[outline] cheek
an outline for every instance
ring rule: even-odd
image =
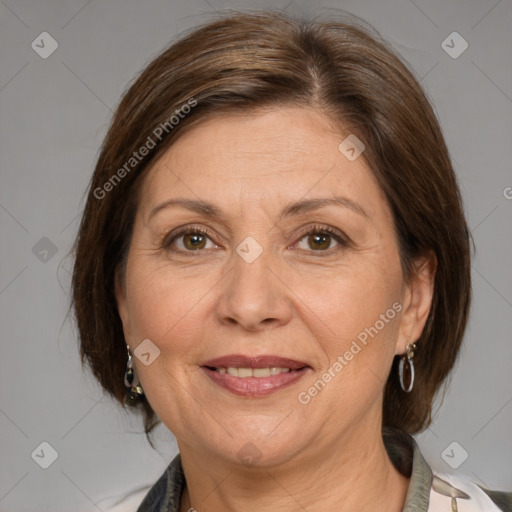
[[[191,328],[186,322],[195,315],[207,291],[213,286],[207,276],[180,275],[180,271],[164,263],[157,266],[141,261],[134,260],[127,287],[130,321],[133,341],[137,344],[143,339],[148,338],[158,345],[163,344],[165,340],[179,338],[178,334],[186,327]]]
[[[401,305],[399,301],[392,302],[392,298],[386,294],[376,293],[370,298],[362,294],[338,294],[339,304],[323,310],[329,325],[329,334],[318,338],[320,347],[323,353],[322,366],[301,388],[302,394],[297,397],[299,404],[305,404],[309,414],[317,413],[332,418],[335,423],[339,423],[341,414],[344,418],[340,421],[357,422],[356,418],[362,418],[382,396],[394,356],[394,349],[399,328]]]
[[[171,418],[174,426],[179,425],[181,416],[186,417],[186,412],[190,406],[189,394],[183,393],[183,386],[189,379],[190,365],[201,359],[201,349],[200,340],[204,339],[204,322],[199,319],[205,316],[206,293],[212,286],[207,278],[201,279],[198,275],[196,279],[185,278],[169,266],[160,264],[156,266],[143,260],[137,261],[134,258],[127,283],[127,291],[131,331],[128,339],[131,347],[135,349],[144,339],[149,339],[159,350],[158,356],[148,367],[135,358],[136,369],[147,397],[155,411],[167,419]]]
[[[401,315],[401,270],[397,258],[394,264],[383,265],[379,262],[343,267],[330,275],[328,280],[298,279],[294,285],[299,290],[298,295],[304,298],[303,314],[309,317],[309,327],[316,326],[315,337],[323,354],[320,378],[329,390],[325,394],[321,383],[311,390],[314,395],[317,389],[322,389],[320,402],[326,400],[324,407],[328,407],[329,400],[337,401],[354,411],[366,406],[379,396],[386,381],[393,360]],[[314,387],[318,374],[307,384]],[[317,285],[322,281],[328,283],[322,287]]]
[[[401,301],[401,285],[402,279],[401,272],[398,262],[387,261],[387,265],[377,260],[369,260],[355,263],[356,255],[353,264],[349,262],[331,270],[328,274],[309,275],[304,274],[289,276],[288,281],[291,289],[295,290],[304,303],[304,311],[307,307],[317,318],[317,323],[322,323],[330,338],[342,342],[355,337],[366,328],[374,325],[377,320],[391,308],[390,314],[385,319],[394,319],[396,311],[392,307],[394,303]],[[398,323],[389,321],[386,326]]]
[[[372,326],[399,298],[401,275],[399,266],[388,259],[367,257],[354,253],[342,264],[336,267],[307,270],[284,266],[274,269],[287,284],[288,292],[282,290],[283,300],[289,300],[299,320],[307,323],[314,332],[316,340],[332,340],[326,344],[342,350],[347,341],[355,338],[361,331]],[[208,270],[181,269],[165,262],[152,263],[142,257],[132,259],[127,287],[131,333],[131,341],[135,346],[148,337],[161,349],[166,344],[180,350],[191,344],[196,332],[196,340],[201,339],[201,327],[209,323],[210,327],[215,327],[211,322],[223,286],[221,278],[225,269],[213,266]]]

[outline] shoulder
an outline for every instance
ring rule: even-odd
[[[408,491],[402,512],[441,512],[445,511],[472,512],[512,512],[512,492],[485,489],[463,475],[439,472],[432,469],[423,456],[416,441],[411,435],[404,432],[386,427],[383,431],[383,439],[390,458],[398,471],[410,479]]]
[[[429,510],[435,511],[440,510],[457,510],[471,512],[512,512],[512,492],[499,491],[486,489],[473,482],[465,476],[454,474],[448,474],[437,472],[433,472],[429,504]]]

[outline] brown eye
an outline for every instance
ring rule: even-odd
[[[203,249],[205,245],[206,241],[206,237],[204,235],[197,233],[190,233],[192,234],[187,234],[183,236],[183,245],[188,249],[192,250]]]
[[[191,229],[182,230],[163,243],[163,248],[176,252],[189,252],[202,250],[216,247],[216,245],[212,242],[210,237],[207,232],[196,228]],[[208,241],[212,245],[208,246]]]
[[[330,228],[314,226],[304,233],[298,244],[299,248],[311,252],[326,253],[331,253],[330,249],[333,249],[333,245],[337,245],[341,247],[348,245],[347,242],[341,234]],[[302,247],[300,245],[304,239],[305,243]]]
[[[332,238],[330,234],[310,234],[308,237],[308,241],[309,247],[314,250],[318,250],[322,249],[324,250],[329,248],[331,242],[331,238]]]

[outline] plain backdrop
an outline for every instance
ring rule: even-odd
[[[215,12],[230,8],[247,11],[264,8],[285,9],[292,14],[313,16],[348,11],[370,22],[401,54],[426,89],[440,120],[460,183],[469,223],[476,245],[473,272],[474,302],[460,360],[431,428],[416,437],[429,463],[441,472],[450,471],[455,459],[459,471],[485,487],[512,490],[512,275],[510,268],[512,257],[512,3],[508,0],[355,0],[309,1],[161,0],[1,0],[0,5],[0,229],[0,301],[1,329],[0,378],[0,512],[43,512],[109,510],[116,498],[155,482],[177,451],[174,438],[164,426],[156,431],[157,452],[145,441],[140,420],[119,409],[80,367],[76,332],[67,314],[72,261],[67,255],[76,234],[84,196],[108,123],[122,92],[145,64],[186,29],[212,19]],[[41,467],[56,458],[46,470]]]

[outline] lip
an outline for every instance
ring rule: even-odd
[[[207,361],[200,367],[214,383],[236,395],[255,398],[265,396],[292,385],[313,369],[304,362],[273,355],[247,356],[235,354],[221,357]],[[275,367],[290,368],[290,372],[266,377],[235,377],[226,373],[222,374],[211,368],[230,367],[259,368]]]
[[[226,367],[262,368],[271,367],[275,367],[290,368],[290,370],[298,370],[304,367],[309,367],[307,363],[288,358],[272,355],[247,356],[239,354],[232,354],[213,359],[202,363],[201,367]]]

